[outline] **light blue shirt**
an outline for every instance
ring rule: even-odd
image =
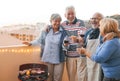
[[[51,29],[47,35],[45,41],[45,45],[43,54],[42,59],[42,61],[51,63],[56,64],[60,63],[60,58],[59,55],[60,57],[59,53],[60,49],[59,51],[59,45],[60,41],[61,33],[60,31],[54,33],[52,29]]]
[[[111,40],[109,40],[105,42],[100,46],[97,48],[96,53],[92,55],[91,59],[98,63],[100,63],[102,67],[104,74],[105,77],[112,78],[120,79],[120,43],[119,38],[115,38]]]

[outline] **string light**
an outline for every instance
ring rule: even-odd
[[[9,49],[5,49],[5,52],[9,51],[7,50]]]
[[[4,52],[4,49],[2,49],[2,52]]]
[[[23,49],[19,50],[22,52],[23,52]]]
[[[17,49],[16,48],[14,49],[15,48],[10,49],[4,48],[0,48],[0,53],[5,53],[5,52],[9,53],[7,52],[11,53],[9,52],[14,53],[22,53],[20,54],[25,53],[30,54],[30,52],[40,52],[40,48],[27,48],[23,49],[25,48]]]
[[[11,52],[14,52],[14,49],[12,49]]]
[[[30,52],[30,50],[28,49],[25,51]]]

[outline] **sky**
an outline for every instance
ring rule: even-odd
[[[120,14],[120,7],[119,0],[0,0],[0,27],[8,25],[17,24],[33,24],[39,22],[44,22],[49,23],[50,17],[52,13],[59,13],[61,15],[63,22],[65,19],[64,15],[65,9],[66,7],[71,5],[75,7],[76,11],[76,15],[78,19],[79,18],[83,20],[88,20],[95,12],[99,12],[103,14],[105,16],[110,16],[116,14]]]

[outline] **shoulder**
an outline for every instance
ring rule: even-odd
[[[120,39],[118,38],[113,38],[113,39],[106,41],[106,43],[115,44],[117,45],[120,44]]]
[[[78,24],[80,26],[85,26],[84,21],[80,19],[77,19],[76,17],[76,24]]]
[[[120,47],[120,43],[119,38],[114,38],[111,40],[109,40],[104,43],[106,47],[107,46],[109,48],[116,48]]]
[[[65,22],[64,20],[61,24],[62,26],[66,26],[68,24],[67,19]]]
[[[91,28],[87,30],[86,33],[87,34],[88,34],[94,29]]]
[[[77,22],[84,22],[84,20],[78,19],[77,18]]]
[[[67,34],[66,31],[62,25],[61,24],[59,32],[60,30],[62,33],[63,34]]]
[[[88,29],[85,33],[85,37],[84,38],[86,39],[88,35],[89,35],[92,30],[92,28]]]
[[[49,32],[49,30],[53,27],[50,25],[45,25],[45,27],[41,30],[44,32]]]

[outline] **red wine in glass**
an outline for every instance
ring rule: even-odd
[[[69,41],[68,40],[64,40],[64,43],[69,43]]]
[[[81,37],[84,37],[84,34],[80,34]]]

